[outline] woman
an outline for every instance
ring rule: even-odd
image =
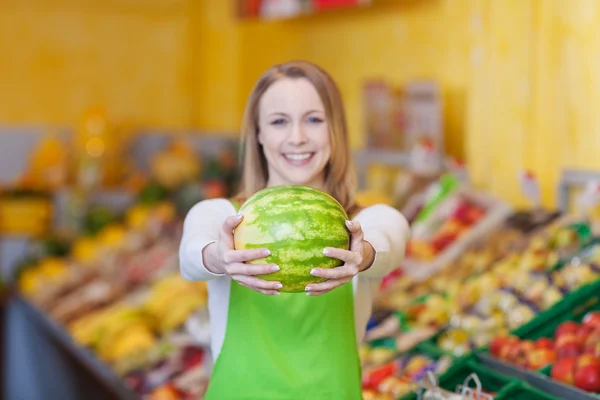
[[[249,99],[242,131],[245,147],[241,191],[236,201],[215,199],[199,202],[186,217],[180,251],[181,273],[187,280],[208,280],[212,354],[215,365],[205,399],[306,399],[349,400],[361,398],[360,367],[357,344],[362,339],[371,311],[372,298],[382,278],[401,262],[409,230],[406,220],[398,211],[383,204],[360,209],[354,201],[355,178],[352,170],[344,110],[338,89],[328,74],[316,66],[306,62],[290,62],[272,67],[260,78]],[[277,265],[248,265],[245,261],[264,257],[268,249],[234,250],[232,232],[242,219],[235,206],[262,188],[286,184],[308,185],[331,194],[343,205],[351,219],[347,224],[351,237],[350,250],[325,248],[326,255],[342,260],[345,264],[335,269],[320,269],[316,265],[311,273],[328,280],[306,286],[306,296],[279,292],[282,283],[262,280],[255,276],[279,270]]]

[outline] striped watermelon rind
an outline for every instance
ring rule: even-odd
[[[262,279],[270,281],[279,281],[284,285],[280,292],[291,293],[305,292],[306,284],[324,282],[325,279],[311,276],[310,271],[314,268],[332,268],[344,265],[341,260],[325,256],[322,251],[326,247],[349,249],[350,241],[350,234],[345,224],[348,217],[343,207],[334,197],[320,190],[301,185],[281,185],[264,189],[254,194],[239,209],[244,218],[234,231],[234,249],[268,248],[271,252],[270,256],[250,261],[250,264],[274,263],[280,266],[280,271],[258,276]]]

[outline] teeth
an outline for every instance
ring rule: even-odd
[[[312,154],[313,153],[287,153],[286,152],[285,157],[290,159],[293,160],[299,161],[308,159]]]

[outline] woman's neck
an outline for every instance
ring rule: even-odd
[[[322,179],[316,179],[313,181],[302,184],[306,186],[308,186],[328,193],[325,183],[326,182]],[[292,184],[290,183],[276,181],[269,179],[266,186],[268,187],[281,185]]]

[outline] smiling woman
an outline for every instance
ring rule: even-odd
[[[318,93],[312,84],[305,78],[294,79],[286,78],[275,82],[263,95],[259,107],[259,122],[258,141],[262,146],[266,160],[270,166],[267,186],[280,185],[286,182],[297,184],[306,184],[324,190],[325,174],[325,167],[329,160],[331,151],[328,126],[323,105]]]
[[[357,344],[363,337],[370,314],[373,296],[383,277],[401,262],[409,231],[406,219],[396,210],[382,204],[361,209],[354,200],[355,178],[351,165],[347,129],[341,96],[332,78],[320,68],[307,62],[291,62],[271,67],[259,80],[249,98],[242,129],[244,145],[244,167],[239,194],[236,199],[213,199],[200,202],[186,216],[180,250],[181,273],[187,280],[208,280],[209,306],[213,358],[216,362],[205,399],[298,399],[357,400],[361,398],[361,378]],[[275,240],[252,243],[252,248],[239,249],[234,247],[234,232],[245,223],[259,224],[267,230],[269,224],[292,224],[300,233],[298,243],[285,243],[291,249],[302,247],[301,239],[309,232],[302,230],[298,212],[313,200],[303,197],[296,207],[285,197],[291,195],[292,189],[313,192],[318,189],[336,200],[350,220],[340,221],[340,228],[350,240],[326,244],[325,238],[333,228],[312,230],[314,242],[326,247],[316,250],[311,259],[315,265],[303,265],[315,279],[284,288],[279,276],[285,276],[287,264],[281,268],[273,262],[285,263],[276,251],[283,244]],[[277,192],[259,214],[236,215],[240,204],[250,204],[264,192]],[[303,219],[316,218],[319,211],[308,207]],[[275,202],[285,213],[274,212]],[[253,248],[266,245],[274,248]]]

